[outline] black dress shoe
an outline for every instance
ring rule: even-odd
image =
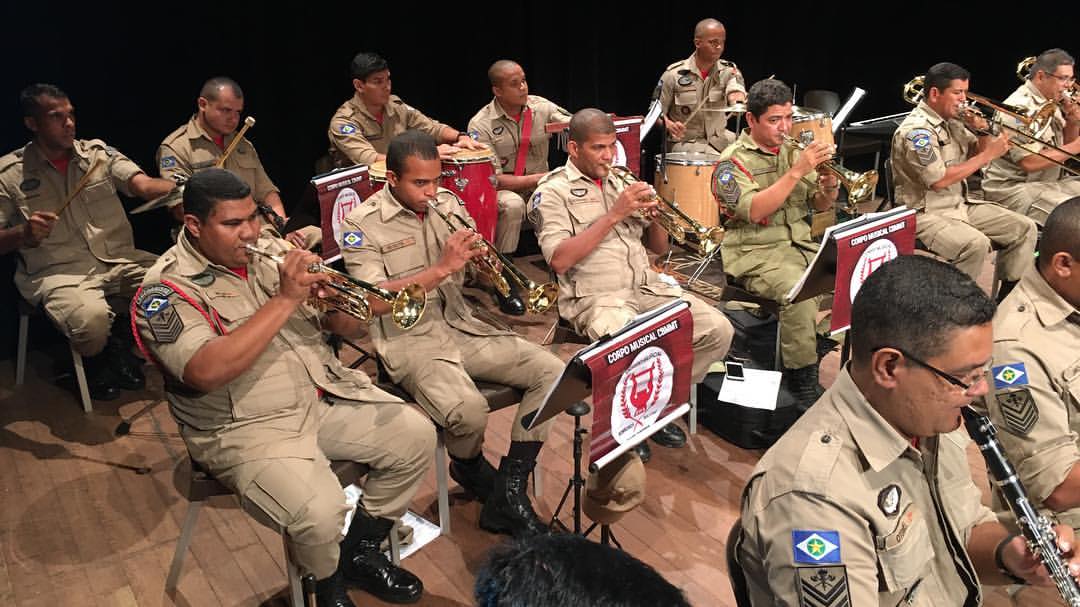
[[[647,441],[643,440],[634,447],[632,449],[640,458],[643,464],[648,462],[651,458],[652,453]]]
[[[670,423],[651,435],[653,441],[662,446],[672,448],[679,448],[686,444],[687,438],[684,432],[675,423]]]
[[[449,473],[452,479],[465,489],[474,495],[482,502],[486,502],[494,489],[496,474],[496,470],[481,453],[471,459],[466,460],[451,456],[451,462],[449,466]]]
[[[126,390],[142,390],[145,386],[145,377],[140,368],[129,364],[119,363],[109,369],[109,370],[114,379],[114,382],[117,387]]]
[[[362,508],[358,506],[347,535],[341,542],[342,571],[348,583],[363,590],[384,601],[398,604],[413,603],[419,600],[423,593],[423,583],[419,578],[404,568],[392,564],[380,548],[381,544],[387,537],[393,526],[393,521],[383,518],[373,517]]]
[[[499,307],[500,311],[507,315],[520,316],[524,315],[526,311],[524,303],[517,292],[511,291],[505,298],[497,291],[492,295]]]
[[[101,401],[111,401],[117,399],[120,395],[120,389],[115,386],[111,385],[107,379],[103,378],[96,380],[92,380],[87,378],[87,387],[91,399]]]
[[[356,607],[348,595],[343,575],[340,567],[332,576],[316,582],[316,607]]]

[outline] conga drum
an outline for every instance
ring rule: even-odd
[[[661,171],[661,155],[656,155],[656,170],[654,180],[654,188],[661,197],[677,204],[682,211],[705,226],[717,226],[719,221],[718,204],[711,193],[711,179],[713,168],[719,160],[719,156],[715,154],[696,152],[674,152],[666,154],[662,166],[666,168],[666,182]]]
[[[835,144],[832,129],[832,120],[829,113],[811,108],[797,106],[793,108],[793,115],[790,136],[805,145],[815,141],[821,141],[831,144]]]
[[[490,242],[494,242],[495,228],[497,220],[498,208],[494,162],[496,156],[489,148],[482,150],[462,150],[442,160],[442,186],[453,191],[462,199],[469,214],[475,220],[478,232]]]

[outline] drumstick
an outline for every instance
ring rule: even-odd
[[[100,158],[97,158],[77,184],[73,190],[59,209],[54,213],[59,217],[70,204],[78,194],[86,185],[100,163]]]
[[[247,130],[254,126],[256,120],[251,116],[245,117],[244,125],[236,135],[217,162],[215,166],[217,168],[223,168],[225,162],[238,145],[243,138]]]

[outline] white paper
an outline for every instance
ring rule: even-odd
[[[740,381],[731,380],[725,376],[718,395],[718,401],[737,404],[746,407],[769,410],[775,410],[781,381],[782,373],[777,371],[744,368],[744,379]]]

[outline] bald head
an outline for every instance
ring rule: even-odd
[[[215,101],[219,99],[222,91],[227,89],[236,99],[242,99],[244,95],[238,83],[230,78],[224,76],[220,76],[209,79],[205,82],[200,91],[200,96],[211,101]]]
[[[721,22],[713,18],[706,18],[697,23],[694,30],[694,38],[706,38],[710,32],[717,30],[724,30],[725,28]]]
[[[502,59],[495,62],[489,67],[487,74],[491,85],[498,86],[502,83],[503,79],[516,68],[520,68],[519,64],[511,60]]]
[[[601,110],[593,108],[585,108],[577,112],[572,116],[569,127],[569,140],[583,145],[592,134],[612,134],[616,132],[614,124],[610,116]]]

